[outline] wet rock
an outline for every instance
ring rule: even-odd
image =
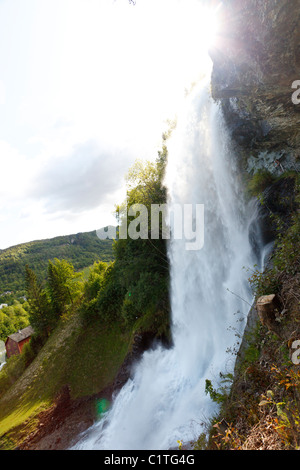
[[[271,331],[281,337],[281,332],[277,320],[279,318],[281,311],[281,306],[280,302],[278,298],[274,293],[270,295],[263,296],[258,299],[256,305],[256,309],[261,323]]]
[[[263,242],[266,244],[274,240],[279,233],[284,233],[289,227],[291,223],[293,214],[297,209],[298,206],[296,200],[296,182],[294,177],[286,177],[276,181],[268,188],[263,192],[262,205],[260,211],[260,224]]]
[[[132,342],[132,346],[130,351],[127,355],[114,381],[113,388],[114,392],[118,391],[126,382],[131,376],[134,364],[139,360],[143,352],[150,348],[152,344],[155,340],[155,333],[147,332],[137,332],[134,337]]]

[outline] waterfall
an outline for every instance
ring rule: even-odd
[[[168,145],[169,156],[166,177],[170,207],[175,204],[204,204],[204,247],[197,251],[186,251],[186,240],[171,240],[169,244],[169,254],[171,270],[171,299],[173,346],[169,350],[159,345],[145,352],[135,368],[133,375],[117,395],[111,408],[104,417],[83,435],[75,449],[101,449],[112,450],[141,449],[156,450],[178,448],[178,440],[188,443],[206,430],[207,423],[217,410],[217,406],[205,392],[206,379],[210,380],[217,388],[221,373],[233,372],[235,357],[233,351],[243,332],[252,298],[247,281],[249,274],[246,268],[253,266],[256,261],[253,256],[248,232],[256,210],[244,203],[234,156],[226,130],[220,108],[210,97],[209,79],[190,94],[178,119],[177,126]]]

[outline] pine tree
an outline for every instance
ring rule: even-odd
[[[29,319],[30,323],[34,330],[36,334],[43,337],[48,336],[51,328],[50,315],[50,306],[49,301],[46,290],[42,288],[41,284],[39,284],[36,275],[32,269],[30,269],[28,265],[26,265],[25,272],[26,290],[27,298],[29,306]]]
[[[65,260],[61,260],[55,259],[54,262],[49,261],[48,270],[48,289],[52,310],[53,321],[56,321],[67,311],[68,307],[73,305],[74,302],[80,293],[81,292],[79,278],[82,273],[75,273],[73,265]]]

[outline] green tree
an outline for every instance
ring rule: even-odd
[[[99,292],[104,286],[105,278],[105,274],[109,264],[100,261],[99,262],[95,262],[93,266],[90,271],[88,279],[84,286],[84,299],[88,302],[96,298]]]
[[[29,307],[29,319],[30,323],[34,330],[36,334],[42,337],[47,337],[50,331],[51,324],[50,319],[50,304],[48,296],[46,291],[38,281],[36,275],[33,270],[26,265],[25,271],[26,291],[27,299]]]
[[[28,313],[19,302],[15,301],[13,305],[5,307],[0,310],[0,340],[5,341],[10,334],[14,333],[20,329],[22,329],[29,325],[29,317]]]
[[[72,264],[64,260],[55,259],[54,262],[49,261],[48,270],[48,290],[51,306],[53,323],[55,324],[62,315],[66,313],[69,307],[72,306],[80,295],[82,290],[82,281],[78,279],[82,277],[82,273],[76,273]]]
[[[144,162],[138,159],[128,173],[126,178],[127,184],[127,196],[125,202],[117,208],[119,223],[124,234],[124,225],[127,229],[135,217],[128,215],[127,210],[136,204],[141,204],[147,208],[148,223],[148,233],[146,237],[133,240],[129,235],[126,239],[118,238],[113,246],[115,261],[109,274],[110,278],[98,299],[99,311],[107,311],[110,303],[114,305],[114,314],[118,314],[127,322],[133,322],[148,313],[154,316],[159,310],[163,322],[168,323],[169,315],[169,263],[167,253],[167,242],[163,234],[163,226],[162,221],[160,217],[158,239],[152,239],[151,230],[151,220],[152,204],[160,205],[166,203],[166,189],[163,184],[165,168],[168,154],[166,145],[163,145],[162,151],[158,155],[156,162]]]
[[[116,239],[113,244],[113,250],[115,257],[115,261],[107,266],[102,263],[95,264],[90,273],[89,278],[85,286],[82,307],[83,318],[88,321],[96,316],[105,323],[109,324],[117,320],[132,323],[145,316],[145,324],[157,332],[159,336],[169,335],[169,263],[167,253],[167,242],[162,232],[162,221],[160,217],[158,239],[151,239],[151,204],[161,205],[166,203],[166,189],[163,184],[165,168],[168,154],[164,136],[164,144],[162,149],[159,153],[156,162],[144,162],[138,159],[127,174],[127,195],[124,203],[116,207],[119,229]],[[120,234],[125,232],[135,217],[128,214],[127,210],[135,204],[141,204],[147,208],[148,220],[148,235],[145,239],[122,238]],[[138,222],[135,230],[139,231]]]

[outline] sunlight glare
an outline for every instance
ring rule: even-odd
[[[134,140],[136,146],[138,137],[144,142],[148,133],[160,133],[162,122],[167,119],[172,119],[185,92],[210,69],[211,61],[207,52],[213,41],[217,30],[217,20],[214,11],[205,7],[197,0],[142,0],[131,7],[123,0],[117,1],[109,8],[92,0],[89,4],[80,0],[72,0],[72,21],[68,21],[68,29],[64,31],[64,45],[60,62],[61,66],[61,91],[57,101],[57,108],[65,110],[69,117],[80,119],[80,130],[103,129],[103,136],[113,140],[117,130],[118,139],[124,142],[128,140],[134,126],[136,130]],[[80,24],[81,35],[77,35]],[[118,113],[114,108],[118,103]],[[84,93],[77,93],[84,88]]]

